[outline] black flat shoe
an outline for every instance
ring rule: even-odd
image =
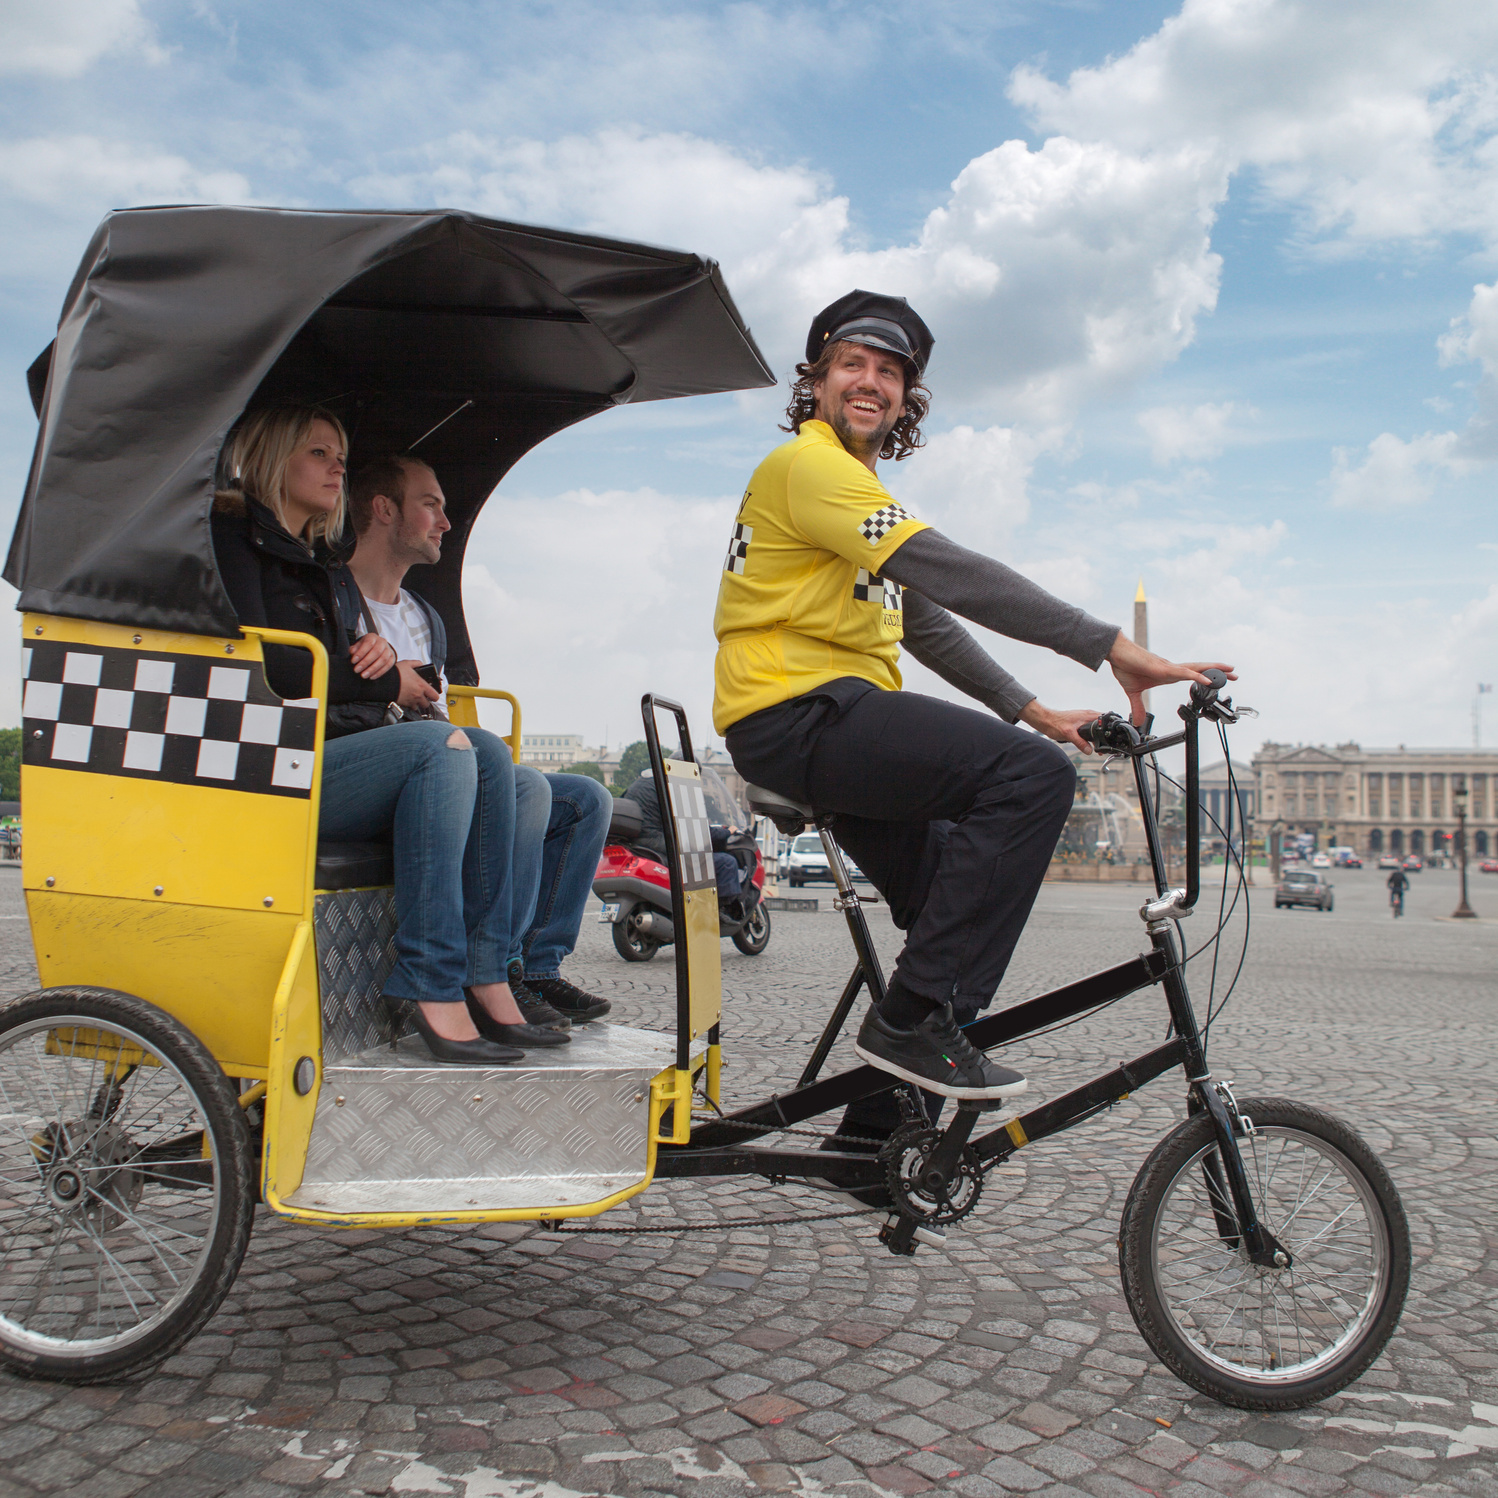
[[[570,1044],[571,1035],[556,1029],[526,1023],[506,1024],[495,1020],[472,995],[471,990],[465,990],[468,1010],[482,1037],[503,1047],[544,1048]]]
[[[524,1058],[525,1051],[511,1044],[497,1044],[494,1040],[482,1037],[466,1041],[449,1040],[435,1032],[416,1002],[386,998],[384,1004],[398,1025],[405,1018],[412,1022],[435,1060],[447,1064],[486,1065],[509,1065]]]

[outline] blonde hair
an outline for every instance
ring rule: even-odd
[[[347,453],[348,441],[344,427],[336,415],[320,407],[283,407],[259,410],[244,417],[229,438],[224,463],[228,488],[238,489],[270,508],[285,528],[286,471],[294,453],[309,440],[314,424],[323,420],[335,430],[340,447]],[[335,542],[342,538],[347,512],[348,495],[346,473],[336,508],[330,514],[314,516],[307,524],[307,540]]]

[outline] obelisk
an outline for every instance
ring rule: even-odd
[[[1148,603],[1141,576],[1136,593],[1134,604],[1134,614],[1133,641],[1143,649],[1149,649],[1148,620]],[[1149,694],[1145,692],[1143,700],[1147,711],[1149,710]]]

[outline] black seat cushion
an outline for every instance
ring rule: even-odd
[[[608,842],[614,844],[627,844],[639,837],[643,827],[642,813],[639,804],[626,798],[617,798],[612,808]]]
[[[333,890],[393,884],[393,849],[390,843],[369,841],[349,842],[320,841],[317,846],[315,887],[320,890]]]

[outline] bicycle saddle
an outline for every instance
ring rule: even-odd
[[[770,818],[781,833],[787,836],[794,836],[804,830],[806,826],[814,823],[816,814],[811,806],[793,801],[774,792],[758,786],[746,785],[745,794],[750,809],[754,814]]]

